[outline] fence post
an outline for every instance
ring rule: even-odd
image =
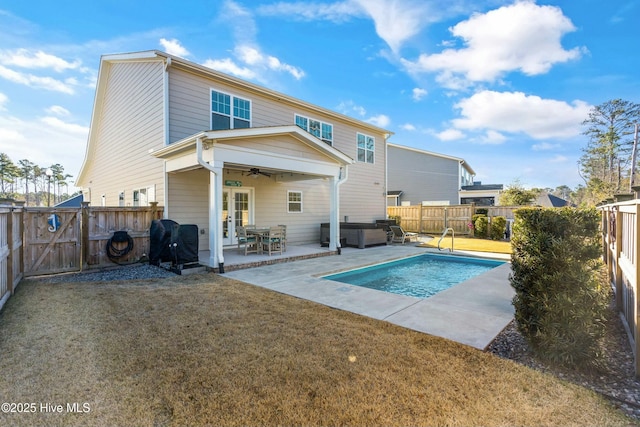
[[[89,238],[89,206],[90,202],[81,202],[81,231],[80,240],[81,248],[80,265],[81,271],[87,268],[88,264]]]
[[[619,262],[621,256],[622,246],[623,226],[623,216],[619,207],[613,211],[614,215],[613,230],[610,230],[611,226],[611,221],[607,221],[609,229],[609,241],[611,241],[611,232],[613,231],[614,235],[615,252],[614,256],[615,262],[615,278],[616,300],[616,307],[620,310],[622,310],[623,304],[623,294],[622,271]],[[611,259],[611,255],[610,242],[607,248],[607,256],[609,259],[610,271],[613,270]],[[636,205],[636,232],[637,234],[638,214],[638,205]],[[637,242],[637,237],[633,239]],[[639,264],[635,264],[637,269]],[[635,256],[637,257],[637,252]]]
[[[7,216],[7,243],[8,247],[7,268],[7,290],[12,296],[14,293],[14,285],[13,260],[14,262],[13,243],[14,238],[13,233],[13,215],[14,207],[10,207],[9,212]]]
[[[158,209],[158,202],[150,202],[151,210],[151,220],[159,219],[161,219],[157,217]]]
[[[635,283],[633,283],[634,302],[635,302],[633,321],[635,325],[628,325],[634,332],[634,339],[635,349],[634,353],[635,371],[636,378],[640,377],[640,329],[639,325],[640,319],[640,298],[638,298],[638,283],[640,276],[640,255],[638,249],[638,236],[640,228],[640,204],[636,203],[635,206],[635,236],[628,236],[634,239],[634,247],[635,247],[633,259],[635,270]],[[616,227],[616,241],[620,233],[617,231],[622,227],[617,222]],[[617,211],[616,221],[619,216],[620,209],[618,207]],[[619,262],[619,258],[616,263],[616,266]],[[617,240],[616,245],[618,245]]]
[[[423,211],[424,207],[421,202],[419,212],[419,220],[418,227],[419,227],[418,231],[419,233],[423,233],[424,228],[423,219]]]

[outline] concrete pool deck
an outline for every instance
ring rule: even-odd
[[[437,250],[407,245],[391,245],[362,249],[344,248],[341,255],[309,259],[227,272],[224,276],[293,296],[392,323],[403,327],[441,337],[484,350],[513,318],[514,310],[511,303],[514,293],[509,283],[510,263],[505,264],[439,293],[429,298],[423,299],[384,292],[324,279],[323,276],[356,268],[425,253],[448,254]],[[474,255],[487,257],[487,254],[453,251],[458,255]],[[492,254],[493,258],[509,260],[508,256]]]

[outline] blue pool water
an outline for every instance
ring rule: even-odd
[[[417,256],[322,277],[326,279],[403,295],[426,298],[457,284],[504,264],[502,261],[465,257],[427,254]]]

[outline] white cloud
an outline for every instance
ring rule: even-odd
[[[381,115],[373,116],[365,121],[381,128],[385,128],[388,127],[391,122],[390,118],[383,114],[379,114]]]
[[[537,96],[528,96],[520,92],[499,92],[484,90],[459,102],[455,107],[460,110],[461,118],[452,120],[453,125],[459,129],[482,131],[493,130],[499,132],[524,133],[535,139],[560,138],[568,138],[578,136],[581,132],[581,124],[588,115],[592,107],[585,102],[577,100],[569,104],[565,102],[549,99],[543,99]]]
[[[569,159],[566,157],[561,155],[557,155],[550,159],[551,164],[552,163],[563,163],[567,161]]]
[[[238,61],[237,62],[230,58],[218,59],[210,59],[204,62],[203,65],[217,70],[238,76],[245,79],[256,79],[261,80],[264,71],[284,72],[289,74],[297,80],[299,80],[305,76],[305,72],[303,70],[291,65],[282,62],[276,57],[263,54],[261,51],[254,47],[244,45],[235,47],[233,52]]]
[[[66,117],[71,115],[71,113],[65,108],[61,106],[55,105],[52,106],[46,109],[46,113],[53,114],[57,116]]]
[[[546,151],[556,149],[560,147],[559,144],[552,144],[548,142],[543,142],[541,143],[535,144],[532,146],[532,150],[537,151]]]
[[[169,54],[185,58],[189,56],[190,52],[186,48],[182,46],[178,39],[174,39],[168,40],[162,37],[159,42],[165,51]]]
[[[527,75],[536,75],[546,73],[555,64],[579,58],[582,52],[580,48],[565,50],[560,43],[562,35],[576,30],[570,19],[564,16],[560,8],[553,6],[539,6],[531,1],[521,1],[483,14],[475,14],[469,19],[459,23],[450,29],[453,36],[462,40],[465,46],[459,49],[449,48],[437,54],[421,54],[416,62],[403,60],[404,64],[410,72],[437,72],[440,83],[450,88],[457,89],[469,82],[494,82],[506,73],[514,71],[519,71]]]
[[[405,42],[418,34],[423,28],[431,23],[436,22],[447,9],[457,7],[451,4],[444,5],[440,2],[420,0],[346,0],[328,4],[316,2],[278,2],[272,5],[262,6],[257,9],[257,13],[264,16],[275,16],[293,19],[309,21],[324,20],[339,24],[355,18],[372,18],[377,35],[390,47],[393,52],[397,53]]]
[[[79,125],[65,122],[55,117],[44,117],[40,119],[40,122],[46,125],[51,129],[63,132],[67,134],[79,136],[87,136],[90,128],[83,126]]]
[[[252,70],[248,68],[237,65],[234,61],[229,58],[216,60],[210,59],[204,62],[203,65],[210,68],[246,79],[250,80],[256,78],[256,73]]]
[[[407,131],[415,131],[416,129],[416,128],[413,124],[407,123],[402,125],[401,124],[400,128]]]
[[[209,59],[202,64],[205,66],[238,76],[245,79],[255,79],[266,84],[267,80],[265,72],[269,71],[286,73],[299,80],[305,76],[304,70],[282,61],[278,58],[264,53],[256,41],[257,29],[255,22],[250,10],[231,0],[226,0],[223,6],[221,16],[225,19],[221,23],[230,26],[235,38],[236,45],[232,52],[234,58]]]
[[[366,109],[363,107],[354,103],[354,101],[351,100],[347,101],[342,101],[335,109],[343,114],[348,115],[352,115],[354,114],[359,117],[362,117],[366,116]]]
[[[434,21],[435,13],[435,8],[432,10],[430,6],[430,2],[420,1],[398,0],[354,0],[374,21],[376,32],[380,38],[384,40],[393,52],[397,53],[404,42],[418,34],[425,26]]]
[[[77,69],[81,68],[81,61],[77,60],[73,62],[67,61],[54,55],[48,54],[40,50],[35,52],[31,52],[26,49],[18,49],[16,50],[6,50],[0,51],[0,60],[4,65],[13,66],[30,69],[52,69],[57,72],[61,72],[66,70]]]
[[[502,134],[501,133],[491,129],[489,129],[486,133],[482,139],[483,142],[487,144],[500,144],[504,142],[507,138]]]
[[[425,89],[419,88],[414,88],[412,91],[412,96],[415,101],[419,101],[423,99],[427,94],[428,93]]]
[[[435,135],[439,140],[444,141],[450,141],[457,140],[461,139],[465,137],[465,134],[461,131],[457,129],[448,129],[441,132],[435,134]]]
[[[4,94],[0,92],[0,111],[6,111],[5,103],[6,105],[10,99]]]
[[[355,2],[349,1],[345,1],[330,4],[307,2],[278,2],[274,4],[261,6],[257,8],[257,13],[264,16],[281,16],[308,21],[325,20],[340,23],[347,21],[353,17],[362,15],[362,10]]]
[[[22,159],[27,159],[41,166],[46,166],[56,163],[62,164],[68,174],[76,174],[81,166],[84,156],[88,132],[88,127],[81,126],[51,117],[46,117],[33,120],[25,120],[5,115],[0,117],[0,152],[6,153],[14,163]]]
[[[21,73],[0,65],[0,77],[15,83],[21,84],[29,87],[70,94],[76,93],[73,87],[74,80],[61,81],[50,77],[42,77],[26,73]]]

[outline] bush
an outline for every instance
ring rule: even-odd
[[[474,236],[480,238],[487,238],[488,228],[488,216],[480,214],[475,214],[477,215],[473,215],[472,219],[474,226]]]
[[[569,208],[555,209],[523,208],[515,211],[515,220],[512,239],[512,271],[510,282],[516,292],[513,301],[518,328],[538,357],[554,364],[584,368],[597,366],[602,358],[601,346],[605,331],[605,321],[610,289],[603,277],[603,265],[600,259],[599,226],[599,215],[595,209],[577,209]]]
[[[491,217],[490,238],[493,240],[502,240],[504,237],[507,222],[505,217],[501,216]]]

